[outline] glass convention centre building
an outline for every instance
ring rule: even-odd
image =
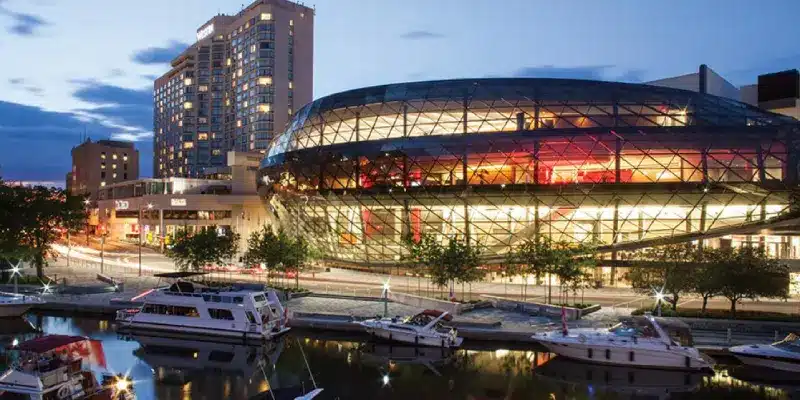
[[[626,252],[660,244],[699,241],[715,246],[736,246],[756,241],[777,258],[800,257],[800,241],[791,235],[793,219],[787,220],[792,189],[797,186],[799,125],[796,120],[728,99],[690,91],[638,84],[562,79],[515,78],[451,80],[405,83],[357,89],[320,98],[299,110],[284,132],[274,138],[261,165],[260,192],[282,227],[310,239],[325,255],[326,260],[343,265],[377,267],[399,265],[404,251],[403,238],[431,234],[441,238],[459,236],[482,246],[487,264],[499,263],[511,248],[529,238],[545,235],[555,240],[596,241],[603,255],[602,280],[612,283],[619,278],[615,266],[623,265]]]

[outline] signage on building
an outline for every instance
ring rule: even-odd
[[[125,210],[129,209],[129,203],[128,201],[120,200],[115,200],[115,209],[118,210]]]
[[[170,200],[170,202],[171,206],[180,207],[185,207],[187,204],[187,202],[185,198],[174,198]]]
[[[198,42],[199,41],[209,36],[214,33],[214,24],[210,24],[206,26],[197,31],[196,37]]]

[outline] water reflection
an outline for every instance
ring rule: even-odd
[[[49,333],[86,335],[103,341],[109,369],[113,372],[129,372],[135,381],[135,389],[140,399],[272,399],[290,398],[312,389],[313,385],[303,355],[303,349],[318,386],[325,389],[319,399],[552,399],[726,399],[793,399],[800,382],[781,379],[773,372],[748,370],[740,366],[722,368],[711,376],[679,372],[612,367],[578,363],[537,351],[494,349],[488,350],[486,344],[475,350],[469,348],[454,351],[360,342],[358,337],[338,337],[334,340],[322,333],[297,331],[268,346],[246,346],[238,343],[200,342],[178,337],[154,337],[146,336],[118,337],[110,321],[56,317],[31,317],[26,321],[3,321],[0,325],[0,341],[8,343],[15,338],[23,340],[36,336],[35,327]]]

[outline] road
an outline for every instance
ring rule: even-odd
[[[328,272],[303,273],[299,279],[301,286],[317,292],[379,297],[382,293],[384,283],[388,282],[391,290],[444,298],[449,294],[445,291],[435,290],[428,279],[422,278],[372,273],[333,268]],[[124,280],[127,286],[135,282],[154,284],[158,280],[151,277],[155,273],[175,271],[174,263],[153,249],[142,248],[142,275],[149,278],[139,278],[139,258],[138,247],[128,243],[106,243],[112,250],[103,252],[102,263],[103,273]],[[56,244],[55,249],[63,255],[49,267],[49,273],[78,280],[93,280],[100,271],[101,258],[99,250],[78,245],[72,247],[69,259],[71,268],[67,268],[67,246]],[[588,289],[574,296],[570,295],[570,302],[596,303],[606,307],[644,307],[653,304],[654,298],[635,293],[628,288]],[[479,282],[463,288],[464,298],[479,299],[481,295],[523,298],[534,301],[543,301],[547,289],[543,286],[524,285],[513,283]],[[765,300],[757,301],[745,300],[736,308],[740,310],[756,310],[800,314],[800,299],[793,298],[786,301]],[[266,282],[266,274],[253,275],[230,272],[214,272],[210,274],[213,279],[258,282]],[[703,302],[700,298],[687,296],[681,300],[678,306],[688,308],[699,308]],[[722,297],[709,300],[709,308],[729,309],[729,302]],[[273,278],[273,284],[291,286],[295,284],[294,279],[280,280]],[[462,298],[462,287],[457,287],[456,296]],[[553,297],[557,298],[559,294],[558,288],[553,288]]]

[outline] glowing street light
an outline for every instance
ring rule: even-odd
[[[663,288],[659,290],[654,289],[654,296],[656,300],[657,304],[657,314],[660,318],[661,316],[661,304],[665,297],[663,292]]]
[[[382,380],[383,386],[388,386],[390,381],[390,378],[388,374],[384,374],[386,375],[383,375]]]
[[[388,295],[390,288],[388,279],[387,281],[383,283],[383,290],[384,310],[384,318],[388,317]]]
[[[11,272],[11,279],[13,279],[14,283],[14,293],[17,294],[18,292],[18,276],[21,276],[21,269],[19,268],[19,264],[15,265],[17,266],[12,267]]]

